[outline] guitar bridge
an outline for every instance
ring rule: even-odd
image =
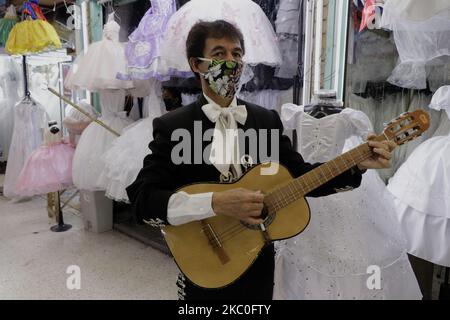
[[[203,229],[207,237],[210,244],[213,248],[214,251],[218,256],[222,264],[226,264],[231,260],[225,251],[221,242],[214,230],[210,224],[205,222],[206,221],[202,221]]]

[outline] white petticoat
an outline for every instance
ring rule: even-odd
[[[227,21],[237,26],[243,34],[245,43],[245,50],[244,61],[250,65],[264,64],[272,66],[281,65],[282,59],[275,33],[268,19],[260,7],[255,3],[250,0],[217,0],[213,2],[210,0],[192,0],[181,7],[178,11],[173,14],[168,23],[166,35],[162,44],[160,74],[175,75],[183,77],[188,77],[193,75],[186,57],[186,40],[191,27],[200,20],[205,21],[212,21],[220,19]]]
[[[126,187],[133,183],[143,166],[143,158],[152,152],[148,149],[148,145],[152,139],[153,128],[152,126],[153,118],[146,118],[134,124],[129,127],[125,128],[122,136],[115,140],[101,158],[101,162],[103,163],[101,173],[99,179],[99,183],[102,189],[106,190],[106,196],[116,201],[123,202],[129,202],[126,191]]]
[[[161,83],[153,79],[151,93],[146,104],[149,108],[146,108],[148,117],[144,119],[132,124],[123,130],[123,134],[115,140],[101,157],[102,169],[99,176],[98,183],[101,186],[102,190],[106,190],[106,196],[114,200],[121,202],[129,202],[128,196],[126,192],[126,187],[133,183],[143,166],[143,161],[145,156],[151,153],[148,146],[153,137],[153,119],[162,115],[164,103],[161,98]]]
[[[94,191],[103,189],[99,182],[99,176],[103,168],[103,164],[101,161],[101,157],[105,151],[109,148],[117,136],[95,122],[92,122],[83,132],[77,145],[73,161],[72,175],[74,184],[78,189]],[[106,90],[100,92],[100,100],[102,107],[102,116],[98,119],[120,134],[124,128],[133,122],[131,121],[122,110],[124,106],[125,98],[125,91],[121,90]]]

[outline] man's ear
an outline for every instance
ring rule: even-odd
[[[189,63],[191,68],[193,72],[197,73],[201,72],[198,67],[199,62],[200,61],[196,58],[191,57],[190,59],[189,57]]]

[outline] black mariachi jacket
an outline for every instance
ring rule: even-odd
[[[214,166],[203,161],[200,165],[194,163],[195,157],[203,159],[203,155],[195,154],[193,139],[190,155],[192,164],[174,164],[171,159],[172,149],[181,141],[171,141],[172,133],[179,128],[187,129],[192,137],[202,135],[206,130],[215,128],[215,124],[208,119],[200,107],[208,103],[202,95],[196,102],[168,113],[159,118],[153,120],[153,141],[148,145],[152,153],[145,157],[143,166],[134,183],[127,187],[127,192],[138,222],[141,223],[145,220],[155,226],[162,226],[168,224],[167,217],[167,209],[169,198],[179,187],[198,182],[221,182],[220,173]],[[282,134],[283,126],[277,111],[270,111],[256,105],[238,100],[238,105],[246,104],[248,116],[245,125],[238,124],[238,128],[245,130],[252,128],[259,133],[257,129],[280,130],[278,142],[279,146],[279,162],[287,168],[294,178],[302,175],[320,165],[306,163],[298,152],[294,150],[288,137]],[[306,196],[319,197],[358,187],[361,182],[361,172],[355,167],[313,191]],[[201,147],[202,152],[212,142],[203,140]],[[197,129],[194,125],[194,121],[201,121],[201,133],[197,124]],[[243,150],[248,153],[250,147],[247,142]],[[264,162],[258,157],[253,164]],[[268,150],[271,150],[270,139],[268,137]],[[258,134],[258,143],[260,143],[260,134]]]

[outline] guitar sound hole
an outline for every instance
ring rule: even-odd
[[[266,229],[272,222],[273,222],[275,217],[275,213],[269,213],[269,211],[265,203],[260,216],[264,221],[263,224]],[[256,230],[261,230],[261,225],[259,224],[251,224],[241,221],[242,225],[243,225],[249,229]]]
[[[269,213],[268,209],[266,205],[267,204],[264,204],[260,217],[265,220],[268,217]]]

